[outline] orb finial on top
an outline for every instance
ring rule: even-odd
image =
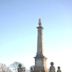
[[[60,69],[60,66],[58,66],[58,69]]]
[[[54,62],[53,62],[50,63],[52,67],[54,64]]]

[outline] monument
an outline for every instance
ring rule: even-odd
[[[58,70],[56,71],[55,69],[54,62],[51,62],[50,65],[51,65],[49,69],[48,70],[47,63],[47,58],[44,56],[43,51],[43,44],[42,33],[43,27],[42,26],[41,19],[39,19],[37,30],[38,31],[37,42],[37,52],[35,58],[34,56],[35,60],[35,65],[30,68],[30,72],[61,72],[60,67],[58,65]]]
[[[37,53],[35,57],[35,61],[34,72],[48,72],[47,63],[47,58],[44,56],[43,51],[43,46],[42,41],[43,41],[42,37],[42,33],[43,27],[42,26],[41,19],[39,19],[39,23],[38,24],[39,26],[37,28],[38,32],[37,43]]]

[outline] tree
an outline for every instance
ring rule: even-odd
[[[0,72],[13,72],[8,68],[10,67],[8,67],[4,64],[0,64]]]
[[[20,64],[22,68],[26,69],[23,65],[23,64],[19,62],[15,62],[10,65],[10,69],[14,72],[18,72],[18,68],[20,67]]]

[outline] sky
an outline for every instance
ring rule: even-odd
[[[30,66],[34,65],[34,57],[36,56],[37,48],[37,31],[36,27],[38,26],[38,19],[41,18],[42,24],[43,28],[44,26],[43,33],[43,43],[44,53],[45,55],[48,59],[48,69],[50,66],[50,62],[53,61],[56,68],[57,70],[57,66],[61,66],[61,70],[64,72],[70,72],[72,71],[71,67],[72,63],[72,30],[72,0],[0,0],[0,63],[3,63],[7,65],[7,66],[11,64],[15,61],[21,62],[22,63],[29,69]]]

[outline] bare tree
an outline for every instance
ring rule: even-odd
[[[19,65],[21,65],[22,69],[25,70],[25,68],[22,63],[18,62],[15,62],[11,64],[10,67],[13,72],[18,72]]]
[[[8,67],[4,64],[0,64],[0,72],[13,72],[8,68],[10,67]]]

